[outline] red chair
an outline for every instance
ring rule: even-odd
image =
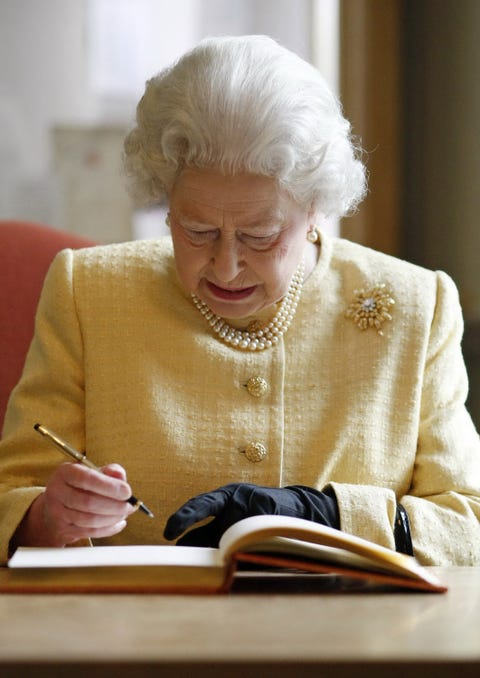
[[[9,396],[21,375],[26,354],[33,335],[35,313],[40,293],[46,273],[56,253],[65,248],[80,248],[97,244],[85,238],[38,224],[12,221],[0,221],[0,432],[3,426],[4,415]]]

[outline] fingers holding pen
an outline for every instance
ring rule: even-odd
[[[110,465],[103,468],[101,473],[78,464],[72,463],[67,463],[59,466],[52,476],[48,486],[58,497],[66,508],[88,513],[110,515],[117,515],[125,517],[131,514],[134,509],[126,502],[131,495],[131,489],[125,478],[125,473],[119,465]]]
[[[53,502],[43,501],[42,520],[45,529],[40,535],[38,545],[63,546],[69,545],[84,539],[93,539],[110,537],[122,531],[126,526],[126,520],[112,521],[111,517],[105,522],[108,524],[101,524],[105,518],[99,518],[90,514],[81,514],[70,510],[66,512],[62,506]],[[78,523],[83,523],[86,516],[88,517],[85,525]],[[42,497],[37,500],[42,503]],[[35,545],[34,539],[30,544]]]
[[[112,478],[116,478],[125,482],[128,486],[129,496],[131,496],[131,489],[127,482],[127,475],[125,469],[120,465],[116,463],[111,463],[100,468],[100,470],[103,474],[108,476]]]
[[[134,497],[126,480],[126,472],[119,464],[111,464],[99,468],[83,453],[73,447],[54,432],[37,423],[33,428],[53,445],[81,464],[66,464],[53,474],[40,503],[36,503],[37,509],[29,514],[38,516],[39,512],[44,515],[44,523],[51,523],[47,529],[53,531],[56,524],[48,519],[54,516],[54,509],[60,509],[61,515],[59,522],[67,521],[67,511],[71,512],[69,524],[73,524],[73,510],[89,516],[87,524],[92,524],[92,515],[97,522],[100,516],[111,516],[111,532],[86,535],[91,537],[110,536],[123,529],[126,523],[126,517],[138,508],[144,513],[153,518],[153,513],[138,498]],[[27,524],[34,523],[27,514]],[[20,529],[22,533],[32,532],[27,529]],[[114,523],[113,518],[120,518],[120,522]],[[77,515],[76,522],[81,519]]]
[[[50,531],[63,535],[62,539],[67,543],[87,537],[106,537],[117,533],[125,527],[127,518],[135,509],[126,501],[132,494],[124,470],[116,464],[104,468],[101,473],[80,464],[67,463],[60,465],[52,475],[45,491],[43,505],[43,520]]]
[[[109,537],[121,532],[126,526],[128,517],[139,508],[150,517],[154,516],[143,503],[133,496],[124,468],[116,464],[110,464],[98,469],[82,452],[75,449],[54,432],[39,424],[35,424],[34,429],[52,444],[78,463],[67,463],[60,466],[53,472],[45,488],[33,501],[11,539],[12,546],[50,546],[61,547],[89,538],[95,539]]]

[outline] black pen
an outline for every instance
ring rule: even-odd
[[[85,453],[80,452],[74,448],[52,431],[37,423],[34,425],[34,429],[49,440],[54,445],[70,457],[83,464],[101,473],[101,469],[88,459]],[[145,504],[132,495],[127,501],[127,502],[136,507],[150,517],[153,519],[154,515],[145,505]]]

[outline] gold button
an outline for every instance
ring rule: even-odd
[[[256,463],[262,461],[267,455],[267,451],[265,446],[259,442],[250,442],[243,451],[250,462]]]
[[[246,387],[250,395],[254,397],[259,398],[266,394],[268,389],[268,385],[267,381],[263,378],[259,376],[253,376],[246,382]]]

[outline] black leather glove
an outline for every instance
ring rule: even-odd
[[[261,514],[272,514],[299,517],[339,529],[340,523],[338,507],[334,491],[327,487],[323,492],[307,487],[298,485],[281,488],[266,487],[245,483],[232,483],[224,486],[210,492],[201,494],[189,500],[168,518],[164,533],[164,538],[171,540],[176,538],[192,525],[210,516],[214,516],[214,520],[185,534],[176,544],[180,545],[217,547],[221,536],[228,527],[244,518]]]

